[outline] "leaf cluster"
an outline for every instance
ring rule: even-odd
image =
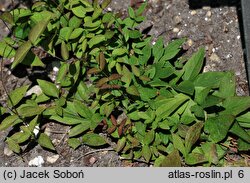
[[[235,75],[231,72],[211,72],[201,73],[204,62],[205,49],[201,48],[188,59],[180,55],[186,39],[177,39],[165,45],[161,36],[153,46],[150,37],[143,34],[136,28],[145,19],[142,14],[146,6],[144,2],[138,9],[128,8],[128,17],[122,18],[111,12],[104,11],[111,0],[103,0],[101,4],[96,0],[90,2],[86,0],[44,0],[35,3],[30,9],[15,9],[1,15],[1,19],[5,21],[12,26],[13,36],[4,38],[0,43],[0,55],[7,58],[15,57],[11,67],[13,69],[20,64],[43,67],[47,64],[34,52],[34,48],[39,48],[48,53],[52,58],[60,63],[59,71],[54,82],[38,79],[36,84],[41,88],[42,92],[37,94],[26,95],[30,86],[23,86],[11,92],[7,103],[8,108],[1,107],[0,114],[3,119],[0,125],[0,130],[5,130],[10,127],[14,127],[19,130],[5,140],[15,153],[22,153],[22,144],[35,141],[43,147],[52,150],[56,150],[50,139],[41,129],[37,136],[34,131],[39,128],[47,121],[53,121],[70,126],[68,145],[75,149],[83,144],[99,147],[109,144],[100,131],[116,142],[116,151],[126,158],[133,159],[143,158],[146,162],[154,162],[154,166],[178,166],[185,165],[222,166],[231,134],[237,139],[239,151],[248,151],[250,147],[250,98],[236,96],[235,89]]]

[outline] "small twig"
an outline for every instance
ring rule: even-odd
[[[58,144],[56,145],[59,146],[62,142],[64,138],[65,138],[67,134],[70,129],[70,127],[68,127],[66,131],[65,133],[64,131],[64,134],[61,139],[60,139]]]
[[[112,148],[107,148],[103,149],[99,149],[91,151],[88,152],[84,154],[75,160],[77,161],[86,156],[90,154],[91,154],[104,151],[116,151]]]

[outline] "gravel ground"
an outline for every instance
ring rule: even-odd
[[[238,95],[249,95],[243,58],[243,52],[241,42],[241,38],[238,15],[240,14],[239,4],[239,0],[226,0],[214,1],[205,0],[201,1],[193,0],[149,0],[149,4],[145,14],[147,21],[141,25],[140,29],[144,30],[149,27],[153,26],[149,33],[156,40],[158,36],[163,36],[166,43],[175,38],[179,38],[184,37],[189,38],[185,47],[187,50],[186,54],[189,55],[200,47],[205,47],[207,51],[206,56],[206,65],[203,71],[226,71],[230,70],[235,73],[237,80],[237,91]],[[67,131],[67,127],[53,123],[49,123],[46,130],[50,131],[54,143],[57,144],[57,153],[50,152],[43,150],[40,146],[36,146],[22,155],[18,156],[9,151],[3,142],[7,132],[0,132],[0,166],[28,166],[28,162],[36,157],[41,156],[44,160],[43,166],[101,166],[105,167],[112,166],[148,166],[144,164],[136,162],[132,163],[128,161],[121,160],[117,154],[109,149],[104,149],[100,151],[83,146],[75,151],[67,147],[67,135],[65,135]],[[4,68],[4,83],[9,91],[25,83],[30,82],[30,77],[24,76],[18,72],[11,74],[8,68]],[[121,12],[125,15],[127,14],[126,10],[129,5],[137,6],[139,0],[114,0],[107,10],[111,11]],[[10,1],[6,0],[0,0],[0,10],[4,11],[10,7]],[[0,39],[5,36],[8,32],[4,24],[0,23]],[[0,85],[0,102],[4,102],[6,97]],[[233,165],[233,160],[231,159],[231,165]]]

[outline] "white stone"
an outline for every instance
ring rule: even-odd
[[[189,13],[192,15],[196,15],[197,13],[197,11],[193,10]]]
[[[209,6],[203,6],[203,8],[201,9],[206,10],[210,10],[212,8]]]
[[[59,158],[59,155],[55,155],[51,156],[48,156],[46,160],[47,162],[52,164],[56,162]]]
[[[37,126],[36,125],[33,131],[33,132],[36,138],[38,134],[40,129],[38,125]]]
[[[52,130],[48,127],[46,127],[44,131],[44,133],[48,136],[52,135],[51,134],[51,132]]]
[[[53,71],[57,73],[59,70],[59,68],[55,66],[54,68],[53,66]]]
[[[95,157],[91,157],[89,160],[89,162],[92,166],[96,161],[97,159]]]
[[[238,34],[237,39],[240,39],[242,37],[239,35]]]
[[[44,164],[44,161],[42,156],[38,156],[33,159],[29,161],[28,165],[31,166],[42,167],[42,164]]]
[[[206,14],[207,17],[211,17],[212,16],[212,12],[210,11],[209,10]]]
[[[5,147],[4,148],[4,155],[9,156],[11,156],[13,153],[12,149],[11,151],[7,146]]]
[[[193,45],[193,41],[190,39],[189,38],[187,42],[188,46],[192,47],[191,46]]]
[[[177,33],[181,30],[178,28],[174,28],[173,31],[175,33]]]

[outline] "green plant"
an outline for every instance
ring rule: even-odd
[[[202,47],[188,60],[181,56],[181,48],[186,39],[175,40],[164,46],[163,38],[159,38],[155,44],[151,45],[151,37],[144,36],[136,27],[145,19],[142,14],[147,4],[143,4],[136,10],[128,8],[129,17],[122,19],[111,12],[103,12],[111,0],[104,0],[101,4],[96,0],[92,2],[85,0],[45,0],[36,3],[29,9],[17,9],[4,13],[1,18],[12,26],[13,36],[4,38],[0,43],[0,55],[9,58],[15,57],[11,66],[12,70],[19,64],[42,67],[46,64],[34,53],[34,47],[47,52],[53,60],[60,62],[60,68],[54,83],[49,81],[36,80],[42,90],[41,94],[25,95],[30,86],[23,86],[11,92],[6,107],[0,107],[0,113],[3,120],[0,125],[0,130],[4,130],[10,127],[15,127],[15,133],[6,139],[10,149],[17,153],[22,153],[22,143],[36,141],[43,147],[56,150],[48,136],[41,130],[37,137],[34,133],[34,129],[38,126],[42,126],[46,121],[51,120],[71,126],[68,143],[74,150],[82,144],[93,146],[102,146],[107,144],[106,139],[99,134],[100,130],[117,143],[115,150],[127,159],[137,159],[142,158],[147,162],[154,162],[154,166],[181,166],[182,162],[190,166],[197,164],[223,166],[223,157],[227,151],[228,139],[233,134],[238,140],[238,150],[243,151],[250,150],[250,114],[248,110],[250,106],[250,97],[240,97],[235,95],[235,75],[231,72],[211,72],[201,73],[203,65],[205,51]]]

